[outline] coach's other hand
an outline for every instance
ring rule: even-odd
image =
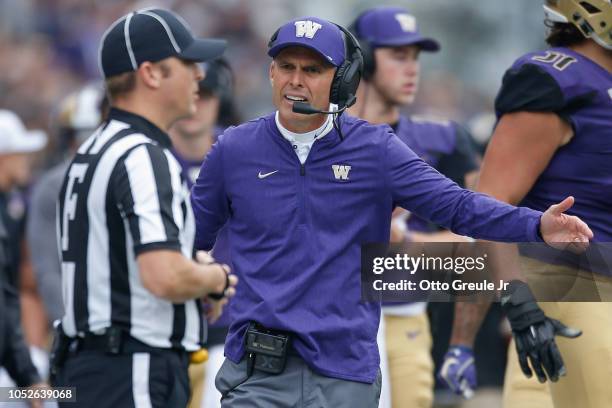
[[[235,294],[235,288],[238,282],[238,278],[232,274],[229,266],[225,264],[217,264],[212,256],[207,251],[197,251],[195,258],[197,262],[206,265],[219,267],[214,269],[216,275],[212,283],[210,292],[207,297],[217,301],[225,298],[232,298]],[[218,271],[222,271],[222,273],[216,272]]]
[[[581,331],[567,327],[557,320],[547,317],[538,305],[531,291],[526,283],[516,280],[510,282],[507,289],[501,297],[501,304],[510,322],[520,365],[523,372],[529,379],[532,375],[531,368],[536,374],[540,382],[544,383],[547,378],[554,382],[567,373],[564,363],[555,341],[555,336],[557,335],[569,338],[574,338],[581,335]]]
[[[557,249],[567,249],[576,252],[582,252],[588,247],[590,238],[593,238],[593,233],[586,223],[577,217],[564,214],[574,203],[574,197],[569,196],[560,203],[551,206],[542,214],[540,225],[540,232],[543,239],[550,246]]]
[[[460,395],[467,399],[471,398],[477,385],[477,378],[473,350],[469,347],[461,345],[455,345],[450,347],[444,357],[443,364],[437,376],[445,386],[452,390],[455,394]]]

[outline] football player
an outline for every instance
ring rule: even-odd
[[[568,213],[582,217],[593,229],[595,243],[612,242],[612,73],[612,5],[610,0],[545,0],[546,22],[550,29],[547,41],[552,48],[522,55],[506,73],[495,104],[499,120],[483,162],[478,190],[510,203],[543,209],[558,198],[572,194],[577,202]],[[502,298],[502,307],[517,306],[527,311],[522,317],[512,313],[508,315],[513,331],[514,342],[510,347],[504,392],[504,407],[610,407],[612,393],[612,303],[612,284],[608,260],[600,244],[589,250],[591,255],[603,256],[603,262],[574,265],[562,255],[529,248],[521,251],[520,265],[534,291],[561,287],[566,276],[571,278],[569,293],[551,293],[558,300],[601,300],[605,302],[536,302],[533,293],[526,285],[515,282],[513,296]],[[473,364],[469,364],[474,336],[487,308],[466,303],[457,305],[451,347],[440,375],[456,392],[476,386]],[[553,336],[575,337],[579,332],[567,328],[556,319],[582,329],[585,333],[577,339],[557,338]]]

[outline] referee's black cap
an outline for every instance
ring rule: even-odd
[[[103,76],[107,78],[126,72],[137,70],[140,64],[146,61],[155,62],[173,56],[190,61],[202,62],[214,59],[222,55],[226,47],[226,41],[219,39],[207,39],[195,38],[187,24],[180,16],[168,10],[152,8],[135,11],[128,14],[115,21],[103,35],[100,48],[100,64]]]

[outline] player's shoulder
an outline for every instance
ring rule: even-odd
[[[410,146],[420,146],[421,149],[427,150],[444,152],[450,149],[452,150],[457,134],[457,123],[447,118],[433,114],[416,114],[408,116],[402,115],[397,126],[396,133],[398,137]]]
[[[386,140],[393,135],[393,130],[388,124],[373,124],[367,121],[357,117],[346,114],[342,116],[342,130],[346,137],[352,141],[364,143],[370,142],[379,143]]]
[[[374,124],[359,118],[344,114],[342,117],[342,129],[344,140],[340,143],[346,149],[351,149],[371,152],[366,155],[372,160],[380,160],[384,151],[394,144],[394,139],[399,141],[392,128],[387,124]]]
[[[402,116],[398,125],[398,133],[406,129],[410,129],[417,132],[433,133],[449,137],[452,137],[456,126],[455,122],[447,118],[433,114],[415,114],[408,116]]]
[[[578,67],[578,57],[568,49],[562,48],[554,48],[544,51],[527,53],[518,58],[504,74],[501,87],[496,98],[495,105],[498,116],[507,113],[519,111],[543,111],[552,112],[561,110],[568,99],[567,95],[577,82],[576,68]]]
[[[561,112],[569,106],[575,107],[591,103],[594,97],[608,90],[612,80],[608,72],[592,60],[568,48],[558,47],[539,52],[528,53],[520,57],[506,72],[503,79],[501,88],[496,99],[496,109],[498,116],[502,114],[516,111]]]
[[[592,77],[597,75],[602,70],[595,63],[584,56],[568,48],[558,47],[540,51],[527,53],[518,58],[506,72],[504,78],[504,82],[514,86],[519,83],[528,84],[536,90],[556,87],[563,95],[570,96],[593,85]]]
[[[542,71],[546,72],[555,77],[566,76],[571,76],[571,73],[579,70],[584,63],[582,56],[568,48],[560,47],[556,47],[545,50],[529,52],[516,59],[510,69],[515,70],[528,65],[540,67]]]
[[[423,114],[414,114],[407,116],[402,116],[400,120],[400,125],[404,121],[408,121],[412,122],[414,126],[425,127],[433,127],[448,128],[452,127],[454,122],[451,120],[442,116],[431,113],[427,113]]]

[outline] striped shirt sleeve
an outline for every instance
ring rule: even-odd
[[[170,249],[180,251],[179,229],[173,216],[173,196],[179,192],[173,190],[172,177],[172,171],[177,171],[170,166],[162,148],[153,144],[147,143],[138,146],[129,151],[122,160],[117,161],[110,187],[123,218],[127,222],[133,241],[135,256],[148,250],[163,249]]]

